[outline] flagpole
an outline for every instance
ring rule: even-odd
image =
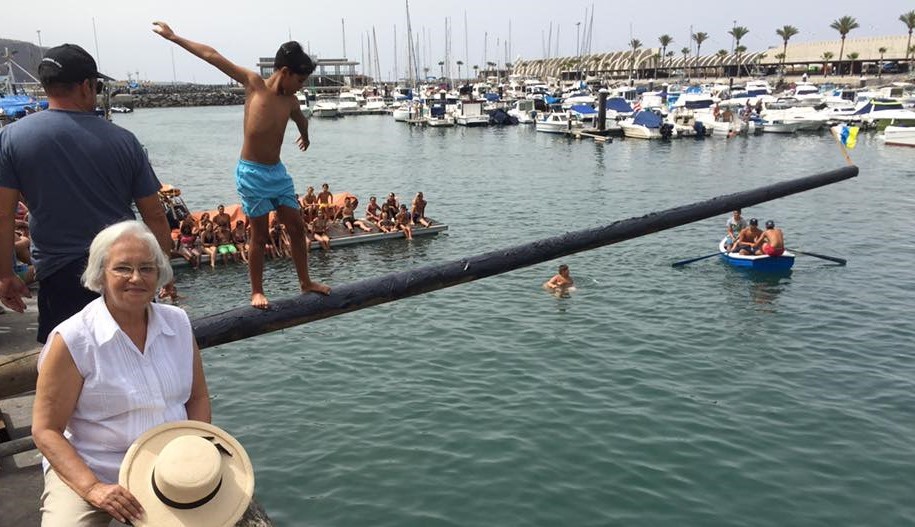
[[[847,149],[842,143],[837,130],[838,126],[830,128],[830,132],[836,142],[842,153],[846,161],[849,166],[853,166],[854,164],[848,153]]]

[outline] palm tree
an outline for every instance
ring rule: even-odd
[[[734,38],[735,42],[735,58],[738,64],[738,77],[739,75],[739,59],[736,58],[740,56],[736,52],[737,48],[742,47],[740,43],[742,38],[746,36],[749,32],[748,28],[741,26],[735,26],[727,32]]]
[[[827,75],[827,69],[831,60],[834,58],[834,53],[826,51],[822,54],[821,58],[823,61],[823,73],[825,78]]]
[[[887,47],[881,47],[877,49],[880,55],[880,59],[878,73],[878,78],[882,77],[882,73],[884,66],[884,56],[887,51]]]
[[[424,74],[424,81],[428,78],[428,74],[430,69],[429,67],[425,67],[423,68]]]
[[[899,16],[899,20],[904,24],[905,24],[908,30],[908,38],[906,48],[906,61],[910,60],[909,59],[909,55],[913,53],[911,44],[912,38],[913,30],[915,30],[915,11],[910,11]]]
[[[715,54],[718,58],[719,63],[721,66],[721,76],[723,77],[725,76],[724,67],[724,63],[730,53],[726,49],[721,49]]]
[[[443,67],[445,63],[443,62],[445,61],[439,61],[438,64],[440,67],[440,78],[444,78]]]
[[[697,54],[695,60],[695,64],[698,68],[698,63],[701,53],[701,47],[702,43],[709,39],[709,35],[703,32],[699,32],[692,35],[693,40],[697,43]]]
[[[790,38],[798,34],[799,30],[795,27],[790,25],[786,25],[776,30],[776,34],[783,39],[782,65],[781,63],[782,74],[784,74],[784,61],[787,54],[787,48],[788,42]]]
[[[629,44],[632,51],[630,62],[630,77],[631,79],[634,75],[636,56],[638,49],[643,45],[639,39],[632,39]]]
[[[476,79],[478,76],[479,65],[473,65],[472,69],[474,70],[474,75]]]
[[[460,60],[459,60],[457,61],[456,62],[457,66],[459,75],[458,74],[459,80],[461,77],[461,68],[464,64],[464,62]]]
[[[666,34],[662,34],[658,39],[658,40],[662,47],[661,56],[666,57],[667,55],[667,47],[672,43],[674,39],[670,36]]]
[[[735,52],[737,64],[737,76],[740,77],[740,58],[747,50],[747,46],[740,45],[735,47]]]
[[[839,56],[840,64],[840,74],[841,72],[841,59],[844,53],[844,46],[847,34],[853,30],[860,27],[855,18],[850,16],[843,16],[830,24],[830,28],[834,29],[840,33],[841,37],[841,44]]]
[[[851,62],[849,66],[849,74],[853,74],[854,62],[857,61],[861,55],[857,52],[852,52],[847,55],[847,60],[848,58]]]
[[[683,67],[683,73],[685,77],[687,70],[687,59],[690,53],[690,49],[687,47],[685,47],[681,49],[681,54],[682,52],[684,58]]]

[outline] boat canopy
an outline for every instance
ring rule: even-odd
[[[488,92],[485,95],[485,99],[490,102],[495,102],[500,100],[500,97],[498,93]]]
[[[0,97],[0,109],[4,115],[14,118],[24,117],[27,113],[37,111],[40,109],[47,109],[48,105],[47,101],[37,101],[32,97],[25,95],[9,95]]]
[[[694,110],[697,109],[704,109],[709,108],[714,105],[714,101],[710,98],[705,99],[687,99],[683,100],[682,106],[688,109]]]
[[[633,124],[645,126],[647,128],[660,128],[662,121],[661,117],[650,111],[644,110],[636,113],[633,119]]]
[[[597,114],[597,110],[589,105],[580,104],[582,105],[575,105],[571,106],[571,110],[583,116],[588,116]]]
[[[903,106],[900,101],[889,99],[875,99],[870,101],[857,111],[855,111],[853,115],[861,115],[868,114],[872,112],[891,110],[902,110]]]
[[[544,99],[548,105],[550,105],[557,104],[562,102],[561,98],[554,97],[549,95],[544,95]]]
[[[615,111],[619,113],[630,113],[634,110],[631,107],[624,98],[620,97],[613,97],[607,99],[606,104],[606,109]]]

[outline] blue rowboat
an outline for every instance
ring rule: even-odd
[[[775,257],[764,255],[741,255],[738,253],[727,253],[727,236],[719,243],[719,250],[721,258],[726,262],[734,267],[763,272],[783,272],[791,269],[794,263],[795,257],[793,253],[786,251],[781,256]]]

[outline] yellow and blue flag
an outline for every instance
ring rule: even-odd
[[[849,149],[853,149],[856,145],[856,143],[859,127],[855,126],[840,125],[835,127],[836,134],[840,142]]]

